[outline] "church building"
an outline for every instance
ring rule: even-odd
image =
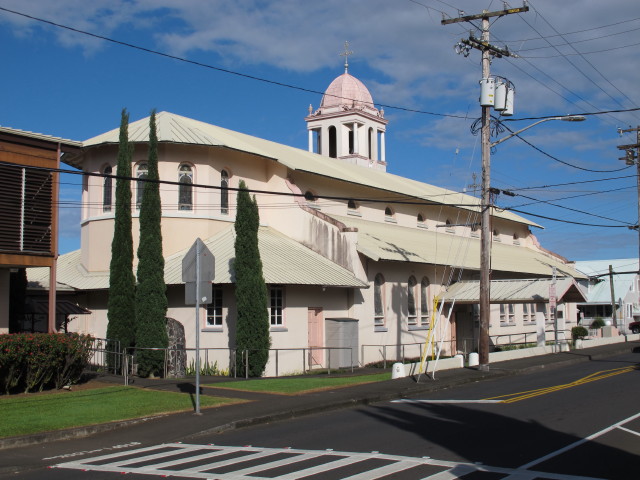
[[[199,330],[203,359],[223,370],[232,369],[236,315],[234,291],[234,224],[237,188],[241,179],[256,196],[260,211],[259,247],[269,294],[269,316],[272,347],[266,375],[299,373],[310,368],[359,366],[382,360],[419,357],[430,329],[435,328],[445,354],[468,353],[478,347],[477,296],[472,287],[480,276],[479,200],[472,196],[388,173],[384,139],[388,123],[383,110],[377,108],[367,87],[346,70],[328,86],[318,109],[308,106],[308,150],[302,150],[167,112],[157,113],[159,179],[175,183],[161,185],[163,245],[169,316],[184,326],[187,350],[195,348],[195,330]],[[491,289],[503,295],[492,299],[491,330],[492,342],[534,331],[536,315],[543,314],[550,325],[561,314],[569,329],[577,314],[575,302],[583,299],[573,279],[585,277],[567,260],[541,247],[531,231],[538,224],[508,211],[496,210],[492,212],[492,278],[498,283]],[[111,178],[85,174],[82,192],[81,249],[59,256],[57,274],[58,296],[70,298],[92,313],[77,316],[68,323],[69,330],[91,333],[100,339],[106,336],[110,254],[114,225],[115,184]],[[201,238],[216,258],[212,303],[201,307],[197,326],[194,306],[185,305],[182,259],[197,238]],[[84,141],[80,153],[65,154],[63,161],[90,174],[117,174],[116,163],[119,129],[115,129]],[[144,118],[129,124],[129,142],[134,145],[132,172],[136,178],[145,179],[150,119]],[[134,252],[139,236],[139,212],[143,182],[132,182]],[[49,289],[45,268],[28,270],[31,287]],[[557,311],[549,310],[549,287],[554,268],[558,276]],[[460,302],[449,294],[457,288]]]

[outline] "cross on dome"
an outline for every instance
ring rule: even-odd
[[[348,57],[354,53],[354,52],[349,50],[349,42],[345,40],[344,47],[344,52],[339,55],[345,57],[345,73],[348,73]]]

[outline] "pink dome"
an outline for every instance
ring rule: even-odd
[[[347,73],[344,73],[335,79],[328,87],[322,99],[320,107],[327,107],[345,105],[350,107],[355,106],[366,106],[374,109],[373,99],[368,89],[361,81]]]

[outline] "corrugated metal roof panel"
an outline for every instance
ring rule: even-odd
[[[60,143],[70,147],[79,148],[83,146],[82,142],[47,135],[34,132],[10,128],[8,127],[0,127],[0,132],[43,141],[54,143]]]
[[[423,229],[404,227],[386,223],[368,221],[351,217],[332,216],[349,227],[358,228],[358,252],[374,260],[407,261],[440,265],[450,265],[475,270],[480,270],[480,238],[466,237]],[[583,274],[555,257],[525,247],[492,242],[492,270],[522,274],[551,275],[554,265],[560,275],[565,275],[577,278],[585,278]]]
[[[353,165],[338,159],[331,158],[230,130],[167,112],[159,112],[156,117],[158,140],[162,142],[179,143],[225,147],[276,160],[291,169],[298,170],[395,193],[401,197],[408,196],[447,205],[464,205],[466,210],[479,211],[479,200],[474,197],[389,173],[380,170]],[[147,142],[149,134],[148,117],[129,124],[129,137],[131,142]],[[119,129],[115,129],[82,142],[87,147],[107,143],[119,143]],[[540,227],[540,225],[508,211],[494,212],[494,216],[529,225]],[[75,164],[72,157],[67,163]]]
[[[259,246],[265,282],[269,284],[300,285],[317,285],[335,287],[346,287],[367,288],[368,284],[357,279],[353,273],[269,227],[260,227],[259,232]],[[60,256],[58,260],[57,281],[60,289],[93,290],[109,288],[109,272],[88,272],[82,267],[80,250]],[[235,256],[234,244],[235,238],[234,228],[230,227],[204,242],[215,257],[215,283],[226,284],[234,283],[233,260]],[[168,257],[165,261],[165,281],[167,285],[182,284],[182,260],[188,249]],[[27,273],[31,288],[49,288],[49,268],[30,268]]]
[[[549,299],[550,287],[554,281],[550,278],[534,279],[494,280],[490,281],[490,298],[491,303],[540,302],[547,302]],[[447,301],[466,302],[479,302],[479,280],[472,281],[463,281],[452,284],[443,296]],[[584,301],[585,293],[572,278],[557,278],[556,283],[556,292],[558,301],[569,301],[573,302]]]
[[[610,264],[614,272],[635,271],[638,269],[638,258],[630,258],[628,259],[596,260],[592,261],[580,261],[576,262],[576,268],[581,271],[590,276],[599,276],[600,280],[596,285],[590,285],[587,297],[587,303],[611,304],[611,281],[608,275]],[[616,274],[613,276],[615,299],[622,298],[633,288],[636,273],[630,273],[626,274]]]

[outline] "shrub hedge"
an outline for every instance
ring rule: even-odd
[[[91,350],[93,338],[88,335],[72,334],[55,334],[36,333],[32,334],[0,334],[0,387],[5,393],[41,391],[45,388],[54,387],[58,389],[75,382],[79,379],[92,354]]]

